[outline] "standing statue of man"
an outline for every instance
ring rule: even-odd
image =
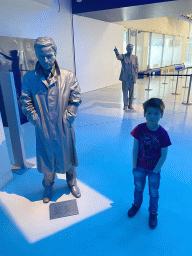
[[[117,59],[121,61],[122,65],[121,72],[119,80],[122,81],[122,86],[123,96],[124,106],[123,110],[133,109],[132,105],[133,99],[134,84],[136,81],[136,80],[138,73],[138,58],[136,55],[132,55],[133,50],[133,46],[132,44],[128,44],[126,48],[127,52],[126,54],[119,54],[119,53],[116,47],[114,49]],[[129,98],[128,95],[128,90],[129,92]]]
[[[52,194],[52,189],[56,173],[66,173],[66,177],[67,183],[73,195],[78,198],[81,196],[80,190],[77,185],[76,176],[76,166],[78,166],[77,156],[75,146],[75,137],[73,123],[76,116],[77,109],[81,102],[80,88],[77,79],[73,73],[64,69],[60,69],[56,61],[57,48],[53,40],[48,37],[39,37],[35,42],[34,48],[38,61],[36,64],[35,70],[27,72],[23,78],[21,100],[23,113],[26,115],[28,120],[35,126],[36,140],[36,147],[37,167],[38,171],[44,175],[43,183],[44,189],[43,202],[47,203],[51,200]]]

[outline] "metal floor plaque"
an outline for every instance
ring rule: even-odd
[[[49,207],[50,211],[50,219],[53,219],[65,217],[79,214],[79,213],[77,205],[76,199],[72,199],[74,200],[70,200],[56,203],[51,203]]]

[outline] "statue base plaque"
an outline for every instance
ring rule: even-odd
[[[79,214],[79,213],[77,205],[76,199],[72,199],[74,200],[70,200],[56,203],[51,203],[49,207],[50,211],[50,219],[53,219],[65,217]]]

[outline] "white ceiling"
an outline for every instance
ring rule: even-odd
[[[52,5],[53,0],[28,0],[26,1],[31,1],[39,3],[47,6],[51,7]]]
[[[145,19],[161,17],[177,17],[182,15],[191,14],[192,12],[192,0],[174,0],[176,1],[172,1],[152,4],[144,5],[129,7],[113,9],[98,11],[83,13],[77,15],[79,15],[87,17],[104,21],[109,22],[116,23],[124,25],[124,22],[131,20]]]
[[[53,0],[0,0],[0,4],[1,8],[9,8],[10,5],[12,9],[13,8],[23,8],[27,7],[27,9],[31,8],[33,10],[37,8],[38,9],[42,9],[44,10],[46,8],[51,8],[52,4],[53,4]]]

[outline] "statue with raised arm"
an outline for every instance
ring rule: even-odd
[[[119,80],[122,81],[123,100],[124,104],[124,110],[133,109],[132,102],[133,102],[133,98],[134,84],[136,81],[138,73],[138,58],[136,55],[132,55],[133,50],[133,46],[132,44],[128,44],[126,48],[127,52],[126,54],[119,54],[119,53],[116,47],[115,47],[114,51],[118,60],[120,60],[122,64],[121,72]],[[129,98],[128,95],[128,91],[129,93]]]
[[[43,202],[47,203],[51,200],[52,194],[52,190],[56,173],[66,173],[66,177],[67,183],[73,195],[77,198],[81,196],[80,190],[77,185],[76,176],[76,167],[78,163],[75,145],[75,137],[73,123],[75,119],[77,110],[81,102],[80,88],[77,80],[74,74],[67,70],[59,68],[56,58],[57,48],[53,39],[46,37],[40,37],[36,39],[34,47],[38,60],[36,64],[35,70],[27,72],[23,78],[22,87],[22,93],[20,98],[22,105],[22,109],[28,120],[35,126],[36,140],[36,149],[37,167],[38,171],[44,175],[43,183],[44,189]]]

